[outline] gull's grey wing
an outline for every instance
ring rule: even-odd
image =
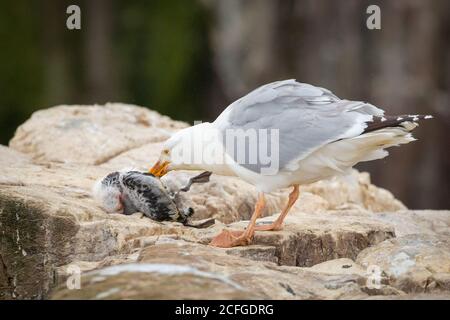
[[[314,151],[328,143],[342,139],[356,136],[362,133],[367,124],[374,116],[382,116],[384,111],[374,106],[363,102],[344,100],[340,99],[328,90],[292,80],[287,80],[268,84],[257,89],[233,103],[220,115],[214,123],[221,133],[226,152],[236,161],[248,169],[260,173],[262,168],[269,166],[267,159],[263,159],[261,155],[267,154],[267,150],[277,152],[274,143],[270,138],[272,133],[278,132],[278,169],[289,169],[290,164],[305,157]],[[230,142],[237,139],[233,135],[239,128],[245,131],[240,133],[246,136],[245,147]],[[249,156],[250,152],[256,153],[256,159]],[[256,139],[250,132],[256,128]],[[246,158],[239,157],[244,149]],[[249,143],[253,136],[257,143]]]

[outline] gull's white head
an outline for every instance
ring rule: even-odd
[[[206,148],[217,144],[217,137],[218,131],[211,123],[205,122],[181,130],[173,134],[164,144],[159,158],[155,165],[148,171],[157,177],[161,177],[169,171],[177,169],[180,170],[207,170],[209,169],[204,162],[203,156]]]

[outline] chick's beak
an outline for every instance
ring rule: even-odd
[[[168,167],[170,163],[169,161],[164,161],[158,160],[155,164],[148,172],[157,177],[161,177],[165,175],[168,171]]]

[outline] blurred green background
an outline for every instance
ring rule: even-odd
[[[168,1],[68,1],[58,0],[30,1],[2,1],[0,8],[0,30],[3,42],[0,58],[1,63],[0,76],[0,114],[1,118],[0,142],[6,144],[19,124],[29,117],[32,111],[59,104],[102,103],[108,101],[121,101],[148,106],[171,116],[189,120],[200,118],[204,84],[208,79],[209,52],[207,34],[208,17],[204,7],[194,2],[189,6],[184,0]],[[81,7],[82,30],[67,30],[66,25],[66,9],[72,3]],[[184,112],[179,112],[181,105]]]
[[[0,143],[6,145],[17,127],[36,110],[60,104],[102,104],[109,101],[130,103],[145,106],[180,120],[212,120],[231,102],[259,85],[276,80],[291,78],[328,88],[340,97],[371,102],[393,114],[410,113],[429,113],[437,116],[433,122],[423,124],[416,132],[419,141],[391,151],[391,156],[383,160],[361,165],[359,169],[371,171],[373,182],[390,190],[410,208],[450,208],[450,98],[450,0],[421,1],[414,0],[380,1],[350,0],[346,1],[320,0],[213,0],[192,1],[174,0],[129,1],[107,0],[76,1],[54,0],[7,0],[0,3]],[[67,30],[66,25],[66,7],[75,3],[81,7],[82,30]],[[367,30],[366,25],[366,7],[375,3],[381,7],[381,30]]]

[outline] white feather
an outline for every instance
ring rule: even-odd
[[[415,140],[409,132],[403,128],[393,127],[387,128],[370,132],[353,138],[340,140],[329,144],[323,147],[299,162],[299,169],[294,172],[292,181],[299,183],[311,183],[326,178],[345,173],[353,166],[360,162],[369,161],[383,158],[387,156],[388,152],[383,149],[408,143]]]

